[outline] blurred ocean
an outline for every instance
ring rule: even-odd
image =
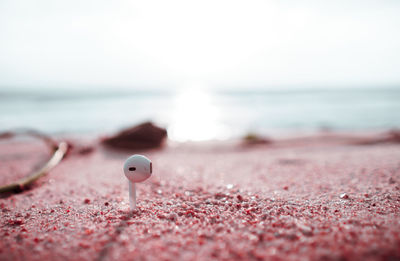
[[[194,140],[223,139],[241,136],[249,132],[270,133],[280,131],[311,131],[326,129],[346,131],[361,130],[385,130],[393,128],[400,128],[400,89],[367,89],[309,90],[273,91],[247,90],[243,91],[226,91],[184,90],[175,92],[163,91],[122,91],[100,90],[95,92],[89,91],[54,90],[0,91],[0,130],[29,127],[53,134],[91,134],[95,135],[109,133],[145,121],[150,120],[168,128],[169,136],[175,140]]]

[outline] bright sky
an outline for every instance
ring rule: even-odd
[[[205,0],[199,1],[175,0],[117,1],[103,0],[89,1],[73,0],[65,1],[43,0],[0,0],[0,86],[45,87],[61,86],[66,87],[90,86],[94,88],[111,86],[126,87],[146,87],[183,86],[194,83],[206,86],[229,88],[235,87],[312,86],[361,86],[400,85],[400,1],[370,1],[366,0],[354,1],[298,1],[292,0],[262,1]]]

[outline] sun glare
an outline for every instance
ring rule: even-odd
[[[199,141],[215,139],[222,137],[226,134],[226,129],[220,121],[220,111],[215,105],[215,101],[210,93],[203,89],[199,88],[194,89],[183,90],[177,94],[174,103],[173,115],[171,124],[168,130],[169,136],[171,139],[179,141]]]

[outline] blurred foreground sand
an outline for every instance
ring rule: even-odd
[[[324,259],[331,260],[344,259],[359,260],[400,259],[400,145],[391,143],[365,146],[351,144],[346,139],[314,136],[307,139],[294,139],[279,143],[254,146],[245,146],[234,141],[175,144],[171,143],[163,149],[144,152],[153,162],[153,177],[138,186],[138,211],[130,215],[128,211],[128,185],[122,170],[123,162],[129,154],[107,150],[99,145],[90,153],[72,153],[29,191],[0,197],[0,236],[0,260],[91,259],[135,260],[220,259],[260,259],[271,258],[275,260]]]

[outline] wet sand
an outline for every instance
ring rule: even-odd
[[[329,135],[287,140],[275,143],[247,146],[235,141],[176,144],[171,143],[161,150],[141,152],[153,160],[153,177],[138,186],[138,210],[130,215],[128,199],[128,184],[122,170],[123,162],[129,154],[109,150],[96,144],[94,150],[83,153],[76,148],[54,169],[30,189],[18,194],[3,195],[0,199],[0,260],[82,260],[178,260],[211,259],[234,260],[242,259],[305,260],[400,260],[400,145],[392,143],[357,145],[359,140]]]

